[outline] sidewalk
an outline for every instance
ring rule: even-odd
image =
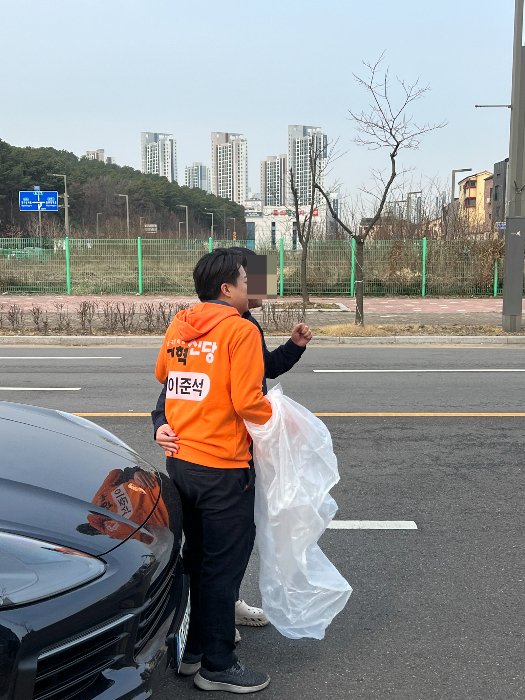
[[[364,299],[365,322],[371,324],[391,323],[431,325],[497,325],[501,322],[502,298],[454,298],[380,297],[372,297]],[[11,305],[16,304],[25,312],[30,312],[33,306],[39,306],[43,311],[56,312],[56,304],[62,304],[74,313],[82,301],[94,301],[101,306],[106,302],[116,303],[135,304],[136,308],[141,304],[162,302],[166,304],[180,302],[195,303],[199,300],[195,297],[156,296],[138,295],[89,295],[85,296],[51,295],[0,295],[0,311],[6,311]],[[308,311],[307,322],[312,327],[353,322],[354,314],[336,310],[322,312]],[[327,298],[311,297],[311,302],[341,303],[351,311],[355,313],[355,300],[349,297]],[[284,297],[282,301],[300,303],[300,297]]]

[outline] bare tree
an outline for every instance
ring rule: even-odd
[[[309,184],[307,192],[301,192],[294,176],[293,167],[289,171],[289,179],[296,224],[297,236],[302,248],[300,273],[301,283],[301,294],[304,307],[309,303],[309,296],[307,286],[307,269],[308,247],[315,229],[315,219],[317,218],[322,201],[321,197],[324,192],[324,181],[327,166],[330,161],[330,156],[326,157],[326,145],[322,141],[314,136],[311,140],[308,157],[309,165]],[[304,214],[299,213],[304,210]]]
[[[402,79],[396,79],[401,95],[395,106],[389,78],[389,69],[381,70],[380,65],[383,59],[384,53],[374,64],[363,62],[368,71],[368,77],[362,78],[354,74],[357,84],[365,89],[371,101],[368,109],[360,112],[349,111],[350,119],[354,122],[357,133],[354,142],[371,150],[388,149],[391,166],[388,171],[371,170],[374,185],[372,189],[361,189],[373,199],[373,215],[367,219],[356,229],[351,230],[340,218],[333,208],[329,192],[320,182],[316,181],[315,187],[325,200],[332,217],[348,235],[354,238],[356,243],[355,263],[356,267],[355,291],[356,307],[356,325],[364,325],[363,292],[364,270],[364,242],[380,220],[388,196],[396,177],[400,174],[397,170],[397,159],[400,152],[405,149],[415,150],[419,148],[422,135],[445,126],[445,122],[433,125],[426,123],[418,125],[411,116],[407,115],[407,109],[412,103],[422,98],[429,89],[429,86],[420,87],[418,79],[413,83],[408,83]]]

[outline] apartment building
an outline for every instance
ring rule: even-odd
[[[87,159],[91,160],[95,160],[103,162],[105,162],[105,153],[104,149],[96,149],[98,150],[86,151],[86,155]]]
[[[283,206],[286,204],[287,188],[287,158],[286,153],[278,156],[268,156],[265,160],[260,162],[260,182],[262,206]]]
[[[472,226],[480,226],[485,227],[489,221],[488,216],[488,210],[491,202],[487,202],[487,198],[491,200],[490,187],[487,196],[486,187],[486,180],[490,180],[494,174],[488,171],[482,171],[473,175],[470,175],[459,182],[459,209],[467,215],[469,222]]]
[[[248,196],[248,142],[243,134],[224,132],[211,132],[211,148],[212,154],[211,163],[211,190],[214,195],[228,199],[242,205]]]
[[[185,166],[185,186],[192,188],[200,188],[209,194],[211,191],[211,181],[210,168],[199,162],[195,162],[190,166]]]
[[[177,153],[177,146],[172,134],[167,134],[155,132],[141,132],[141,169],[143,173],[157,174],[166,178],[171,182],[178,182]]]
[[[312,188],[311,153],[320,154],[322,160],[327,159],[327,136],[323,132],[321,127],[301,125],[289,125],[288,130],[288,141],[287,168],[292,171],[295,184],[298,190],[300,206],[308,206],[311,202],[314,195]],[[292,200],[290,187],[288,182],[288,201]],[[324,186],[324,178],[321,173],[320,184]],[[321,162],[321,172],[324,166]]]

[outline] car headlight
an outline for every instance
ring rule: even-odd
[[[100,576],[105,572],[106,566],[101,560],[81,552],[57,545],[26,537],[0,531],[0,610],[6,608],[34,602],[60,594],[87,583]]]

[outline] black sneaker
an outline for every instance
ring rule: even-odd
[[[209,671],[201,667],[194,679],[195,685],[201,689],[223,691],[242,694],[257,692],[267,687],[270,681],[270,677],[265,673],[246,668],[238,662],[229,669],[217,672]]]
[[[188,652],[185,652],[180,665],[179,674],[185,676],[189,676],[195,674],[201,667],[201,662],[202,654],[192,654]]]

